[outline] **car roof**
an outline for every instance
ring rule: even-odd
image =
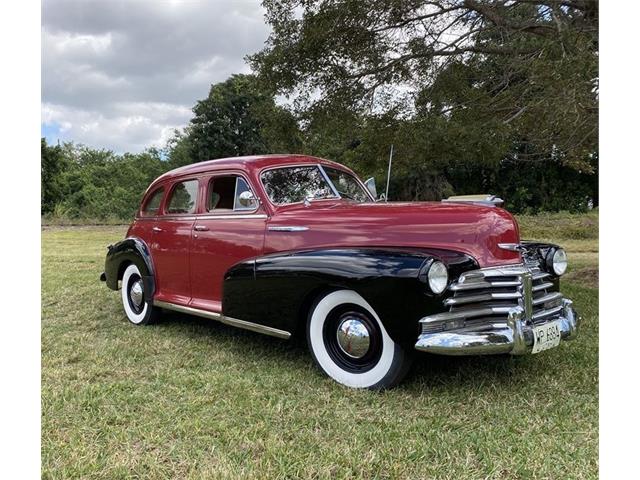
[[[346,167],[336,162],[312,156],[299,154],[271,154],[269,155],[262,155],[231,157],[211,160],[196,163],[184,166],[168,171],[156,179],[153,184],[172,178],[193,174],[197,174],[204,173],[221,169],[237,169],[246,171],[251,170],[255,171],[271,167],[293,165],[316,164],[321,163],[325,165],[330,165],[345,169]]]

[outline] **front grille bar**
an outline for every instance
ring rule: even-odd
[[[509,266],[494,267],[465,272],[448,287],[452,295],[442,301],[449,311],[428,316],[420,320],[424,332],[441,331],[464,328],[472,324],[476,328],[480,325],[502,324],[507,322],[509,313],[513,308],[521,308],[523,320],[529,323],[546,322],[561,314],[563,297],[561,293],[549,290],[554,287],[554,282],[547,280],[551,275],[536,265],[521,264]]]
[[[544,282],[532,287],[532,291],[535,292],[542,291],[540,290],[545,290],[549,288],[553,287],[553,283],[549,282]]]
[[[512,307],[486,307],[484,308],[480,308],[463,310],[459,310],[451,312],[446,312],[425,317],[419,321],[425,325],[445,321],[460,320],[464,320],[479,317],[486,317],[497,314],[504,315],[508,314]]]
[[[455,284],[451,285],[450,290],[454,291],[472,290],[479,289],[492,288],[496,288],[515,287],[520,285],[520,281],[495,281],[493,282],[483,282]]]
[[[563,297],[561,293],[559,292],[552,292],[540,297],[533,299],[533,305],[535,306],[552,302],[553,301],[560,301]]]
[[[522,294],[519,292],[509,292],[507,293],[490,293],[466,296],[464,297],[454,297],[446,299],[443,303],[447,306],[466,304],[494,300],[505,300],[518,299],[522,297]]]
[[[562,305],[560,305],[550,309],[541,311],[533,315],[532,320],[535,322],[541,319],[552,316],[561,314],[562,309]]]

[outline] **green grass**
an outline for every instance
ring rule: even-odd
[[[521,234],[523,238],[539,238],[552,239],[557,242],[568,240],[597,240],[599,232],[598,223],[598,211],[595,210],[585,214],[557,213],[548,213],[536,215],[522,215],[518,216],[518,220],[521,230]]]
[[[103,266],[106,245],[123,237],[125,227],[46,228],[42,234],[42,470],[44,478],[363,478],[549,478],[597,478],[598,459],[598,289],[589,272],[597,272],[597,216],[586,217],[595,220],[596,235],[567,233],[558,224],[582,225],[577,215],[522,219],[523,237],[553,240],[567,245],[570,259],[577,259],[562,288],[585,318],[577,340],[536,356],[455,358],[420,355],[406,381],[396,389],[381,393],[345,389],[319,373],[302,342],[289,343],[184,315],[168,315],[156,326],[136,327],[127,323],[117,294],[97,280]]]

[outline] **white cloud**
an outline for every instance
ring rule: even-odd
[[[79,109],[62,105],[43,103],[41,115],[43,123],[60,126],[60,136],[62,140],[71,140],[98,148],[106,148],[121,152],[138,152],[150,146],[163,146],[170,137],[174,129],[183,127],[188,121],[191,115],[190,109],[186,107],[166,104],[125,102],[111,106],[103,112]]]
[[[182,1],[152,0],[112,0],[108,1],[44,0],[43,4],[42,31],[42,123],[59,126],[61,141],[71,140],[99,148],[107,148],[119,151],[139,151],[149,146],[162,146],[175,128],[184,127],[190,118],[192,105],[207,95],[210,84],[225,80],[230,74],[249,72],[243,57],[260,49],[269,32],[263,20],[263,11],[258,0]]]

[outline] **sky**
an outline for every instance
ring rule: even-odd
[[[110,149],[119,152],[139,152],[150,146],[163,147],[175,128],[185,127],[192,115],[191,109],[196,101],[207,96],[211,84],[223,81],[234,73],[248,73],[250,70],[243,57],[261,49],[270,31],[264,20],[264,13],[259,0],[44,0],[42,6],[41,50],[42,56],[42,86],[41,131],[50,143],[72,141],[96,148]]]

